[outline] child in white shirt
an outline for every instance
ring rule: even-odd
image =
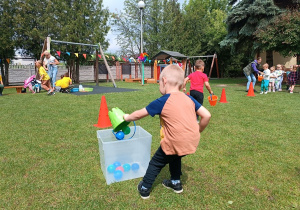
[[[269,81],[270,77],[270,70],[268,69],[269,65],[266,63],[264,64],[263,65],[263,69],[264,69],[263,73],[263,77],[264,77],[261,83],[261,93],[259,94],[263,94],[263,93],[267,94],[268,90]]]
[[[277,64],[276,68],[275,73],[277,77],[275,83],[275,87],[276,91],[282,91],[282,87],[283,75],[285,73],[282,69],[282,65],[281,64]]]
[[[276,73],[275,72],[275,66],[272,66],[270,69],[271,73],[270,74],[269,87],[269,91],[270,93],[272,88],[274,93],[275,91],[275,81],[277,77]]]

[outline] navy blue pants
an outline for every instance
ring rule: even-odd
[[[204,95],[203,93],[196,90],[191,90],[190,93],[191,96],[202,105],[203,105],[203,101]]]
[[[151,188],[156,178],[162,169],[163,168],[164,168],[166,164],[169,164],[169,169],[171,176],[171,180],[180,180],[180,176],[182,175],[181,170],[181,158],[184,156],[172,155],[166,155],[162,149],[160,146],[150,161],[145,175],[143,179],[143,186],[147,188]]]

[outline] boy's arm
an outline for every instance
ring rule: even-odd
[[[132,112],[134,113],[129,114],[125,114],[123,117],[125,121],[129,122],[131,121],[135,121],[140,119],[149,115],[146,109],[147,108],[144,108],[139,110]]]
[[[208,81],[204,82],[205,85],[210,94],[213,94],[213,91],[212,91]]]
[[[186,90],[186,84],[189,79],[189,77],[187,77],[184,79],[183,88],[184,93]]]
[[[200,133],[205,129],[208,124],[210,120],[211,116],[210,112],[203,106],[202,106],[197,110],[197,114],[201,117],[199,124],[199,129]]]

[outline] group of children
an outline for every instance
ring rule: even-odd
[[[37,60],[35,64],[38,69],[38,73],[40,78],[40,80],[36,80],[36,76],[34,75],[28,78],[24,81],[24,88],[28,87],[31,92],[34,93],[39,92],[39,89],[42,88],[46,90],[48,94],[55,94],[55,91],[63,92],[68,93],[73,86],[72,85],[72,81],[68,75],[68,73],[61,75],[61,79],[56,81],[55,83],[55,87],[51,87],[51,79],[47,72],[43,66],[43,64],[41,60]],[[40,84],[41,86],[38,85]]]
[[[290,93],[293,93],[294,88],[296,84],[298,77],[297,69],[300,65],[293,65],[291,69],[291,71],[285,71],[283,70],[283,66],[281,64],[277,64],[275,70],[275,66],[272,66],[269,70],[269,66],[266,62],[264,65],[263,63],[263,71],[261,74],[263,75],[263,79],[261,83],[261,93],[259,94],[266,94],[269,92],[282,91],[282,84],[284,76],[284,74],[287,74],[287,84],[289,89],[288,89]]]

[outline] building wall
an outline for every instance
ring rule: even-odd
[[[285,57],[281,55],[277,52],[273,52],[273,65],[276,66],[277,64],[281,64],[285,66],[286,68],[290,68],[290,66],[295,65],[297,64],[297,60],[296,56],[294,57]],[[262,64],[267,62],[267,53],[265,52],[261,52],[260,55],[261,58],[262,56]]]

